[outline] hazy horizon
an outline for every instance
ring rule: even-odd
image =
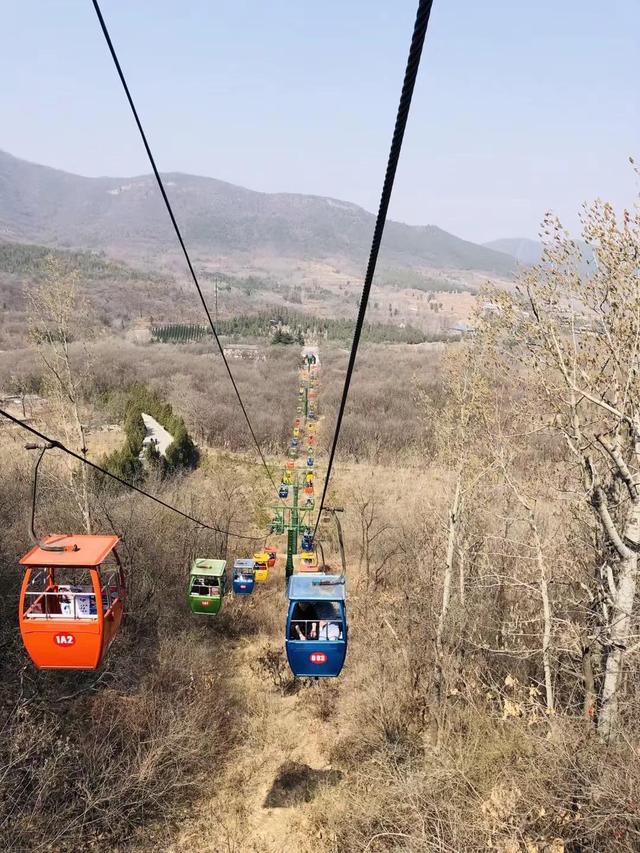
[[[552,208],[574,232],[581,203],[600,195],[619,206],[632,204],[638,186],[627,157],[637,155],[640,119],[634,87],[640,8],[633,0],[614,0],[604,18],[597,3],[568,0],[561,8],[547,0],[530,9],[492,0],[480,9],[468,0],[446,5],[436,0],[390,211],[391,218],[414,225],[432,224],[477,243],[507,237],[536,238],[543,212]],[[161,171],[202,175],[261,191],[329,196],[376,211],[415,11],[415,0],[397,0],[392,10],[382,1],[293,6],[281,0],[266,8],[255,0],[221,4],[214,10],[202,0],[181,9],[163,0],[150,7],[113,0],[102,5]],[[4,124],[0,148],[19,158],[86,176],[127,177],[149,173],[150,169],[90,4],[64,0],[54,8],[27,0],[7,8],[0,43],[3,78],[13,82],[0,93]]]

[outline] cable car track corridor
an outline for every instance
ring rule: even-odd
[[[249,608],[259,624],[268,627],[254,639],[244,638],[232,645],[230,654],[231,690],[241,697],[249,715],[238,745],[230,756],[216,786],[226,792],[234,790],[241,792],[240,799],[226,796],[207,798],[184,821],[184,830],[171,848],[172,853],[186,853],[191,850],[228,850],[280,853],[287,848],[301,852],[314,850],[314,833],[303,803],[313,798],[318,779],[339,781],[341,774],[332,768],[327,759],[328,748],[338,735],[335,724],[314,717],[309,700],[325,690],[336,690],[326,682],[293,678],[282,655],[283,607],[282,579],[288,574],[286,550],[280,549],[279,557],[265,584],[256,585],[251,595],[234,596],[226,616],[240,620],[244,608]],[[314,390],[318,384],[319,352],[314,348],[303,350],[303,359],[310,353],[315,362],[313,374],[307,362],[300,373],[298,400],[304,399],[302,412],[297,412],[293,423],[303,452],[287,455],[288,463],[283,466],[283,479],[297,489],[296,479],[300,471],[315,470],[316,426],[313,430],[314,465],[310,466],[304,440],[306,426],[318,423],[317,392],[308,400],[309,385],[312,375]],[[286,792],[287,773],[292,767],[300,789]],[[216,822],[216,838],[212,839],[210,833],[212,815]],[[275,798],[272,792],[278,782],[283,786]],[[287,495],[287,508],[291,510],[291,495]],[[310,406],[313,420],[307,420]]]
[[[267,638],[262,635],[254,640],[244,639],[231,651],[231,689],[243,697],[250,715],[244,723],[246,730],[239,745],[229,756],[214,788],[225,792],[224,796],[207,796],[193,808],[183,824],[183,830],[170,849],[170,853],[217,853],[222,850],[250,853],[282,853],[286,850],[311,853],[317,843],[308,811],[303,803],[271,808],[266,805],[268,795],[282,767],[290,763],[305,765],[313,771],[325,772],[331,770],[326,748],[337,735],[335,724],[314,719],[309,709],[309,692],[321,689],[312,684],[291,695],[283,695],[281,691],[265,682],[265,676],[256,670],[255,663]],[[280,595],[273,597],[264,596],[257,605],[275,617],[279,612]],[[274,644],[281,642],[281,628],[274,626],[267,640]],[[238,798],[229,796],[230,791],[238,792]],[[212,820],[216,830],[212,834]]]

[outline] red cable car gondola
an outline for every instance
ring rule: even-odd
[[[274,568],[276,564],[277,558],[277,548],[271,545],[266,544],[264,550],[268,554],[269,558],[268,563],[269,568]]]
[[[119,540],[115,535],[57,535],[46,537],[19,560],[26,569],[20,594],[19,617],[21,635],[27,652],[38,669],[77,669],[94,670],[99,667],[120,626],[123,612],[125,586],[123,570],[115,548]]]

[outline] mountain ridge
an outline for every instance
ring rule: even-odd
[[[259,254],[308,259],[341,258],[360,265],[367,259],[375,216],[354,203],[330,197],[292,193],[264,193],[217,179],[178,172],[167,172],[162,175],[186,241],[201,252],[229,254]],[[0,150],[0,239],[34,242],[55,247],[89,249],[136,249],[160,251],[175,245],[175,238],[153,176],[113,177],[87,177],[26,161]],[[454,236],[435,225],[413,226],[389,220],[385,228],[384,251],[386,261],[409,267],[474,270],[511,276],[516,266],[511,256]]]

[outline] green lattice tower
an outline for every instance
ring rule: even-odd
[[[293,504],[291,508],[289,522],[287,529],[287,559],[285,569],[285,575],[287,579],[292,575],[294,570],[293,557],[297,552],[298,547],[299,519],[298,503],[300,486],[297,473],[292,486],[293,496]]]
[[[296,541],[297,537],[295,529],[292,527],[287,528],[287,559],[285,569],[285,574],[286,582],[292,576],[294,568],[293,557],[297,550],[297,543]]]

